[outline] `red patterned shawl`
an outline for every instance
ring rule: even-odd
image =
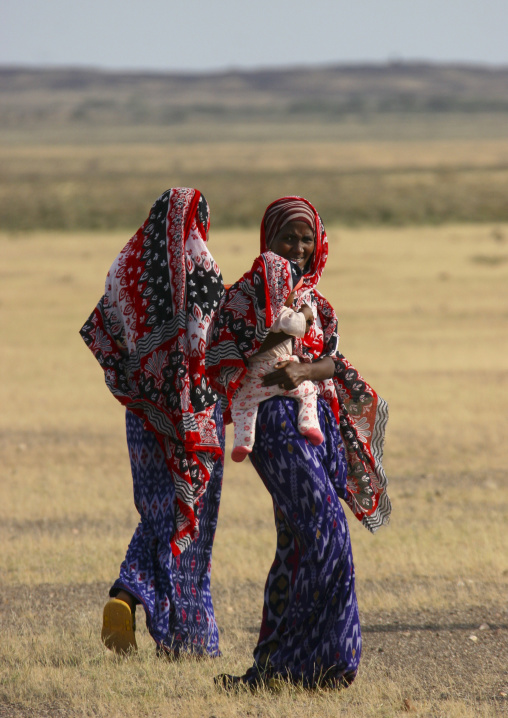
[[[166,459],[175,481],[177,530],[171,542],[173,553],[178,555],[199,533],[195,504],[205,490],[215,458],[221,453],[212,413],[218,396],[211,388],[205,375],[205,352],[207,332],[224,291],[221,273],[206,245],[209,224],[207,203],[199,191],[187,188],[174,188],[164,193],[154,204],[146,221],[118,255],[107,275],[105,293],[80,332],[104,371],[106,384],[116,398],[145,421],[145,426],[155,432],[165,452]]]

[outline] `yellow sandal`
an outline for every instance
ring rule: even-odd
[[[138,650],[135,637],[135,621],[133,612],[127,603],[117,598],[110,598],[104,607],[103,616],[103,625],[101,634],[101,638],[106,647],[116,653],[125,654]]]

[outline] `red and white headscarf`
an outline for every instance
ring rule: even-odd
[[[198,189],[174,188],[165,192],[154,204],[147,219],[116,258],[107,275],[104,295],[81,330],[81,335],[103,369],[107,386],[119,401],[144,420],[145,426],[156,433],[175,481],[177,530],[171,542],[173,553],[178,555],[198,534],[198,520],[195,509],[196,502],[205,490],[215,458],[221,453],[213,415],[214,405],[218,398],[205,376],[205,354],[207,331],[218,308],[223,291],[222,276],[206,245],[209,222],[208,205]]]

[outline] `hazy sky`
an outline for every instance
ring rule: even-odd
[[[208,70],[370,61],[407,60],[456,61],[508,65],[508,0],[326,0],[248,0],[79,0],[5,0],[0,18],[0,64],[87,66],[118,69]]]

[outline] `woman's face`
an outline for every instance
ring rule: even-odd
[[[274,238],[268,248],[270,250],[286,259],[296,262],[302,271],[304,270],[312,256],[315,246],[315,239],[314,234],[309,225],[301,221],[293,221],[286,224],[278,233]]]

